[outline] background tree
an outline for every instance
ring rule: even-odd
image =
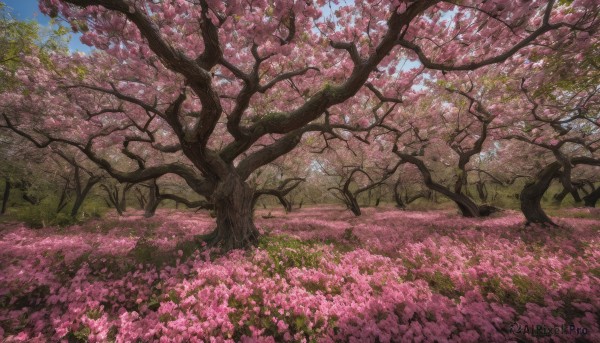
[[[106,192],[108,205],[114,207],[118,214],[122,216],[127,209],[127,196],[129,192],[134,185],[131,183],[121,184],[112,180],[108,180],[99,185]]]
[[[566,52],[563,46],[542,57],[534,57],[536,63],[531,62],[522,67],[517,73],[522,79],[512,81],[513,103],[519,103],[520,110],[514,120],[512,125],[508,126],[506,138],[517,140],[535,146],[541,154],[548,154],[553,157],[539,172],[536,178],[526,185],[521,194],[521,208],[528,221],[532,223],[553,224],[552,220],[546,215],[541,206],[541,200],[554,179],[558,179],[564,191],[562,197],[568,193],[572,195],[575,202],[582,201],[578,191],[573,182],[573,169],[579,165],[599,166],[600,160],[597,152],[600,147],[600,108],[599,86],[600,77],[597,58],[598,48],[597,38],[585,36],[583,40],[578,37],[577,44],[581,46],[579,50]],[[578,64],[566,64],[557,62],[570,55],[574,59],[579,60]]]

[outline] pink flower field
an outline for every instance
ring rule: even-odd
[[[154,218],[144,219],[140,212],[64,228],[30,229],[15,223],[0,223],[0,338],[5,342],[87,341],[92,342],[421,342],[551,342],[600,341],[600,221],[575,211],[573,216],[559,219],[560,228],[523,227],[523,216],[510,211],[485,219],[466,219],[448,211],[416,212],[384,208],[366,208],[361,218],[336,207],[305,208],[292,213],[262,210],[256,212],[256,223],[263,234],[259,247],[246,251],[236,250],[225,255],[209,250],[196,249],[197,236],[214,229],[214,220],[205,213],[160,210]]]

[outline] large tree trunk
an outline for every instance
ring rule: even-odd
[[[447,197],[451,200],[454,201],[457,206],[461,212],[461,215],[465,217],[478,217],[482,216],[479,206],[467,196],[462,194],[458,194],[450,192],[442,192],[438,189],[437,191],[441,193]],[[431,188],[435,191],[436,189]]]
[[[597,202],[600,198],[600,185],[599,187],[594,190],[594,191],[587,195],[583,198],[585,207],[595,207],[595,206]]]
[[[561,167],[561,164],[557,162],[553,162],[544,168],[533,182],[526,184],[520,195],[520,199],[521,209],[527,221],[527,224],[533,223],[555,225],[553,221],[546,215],[541,206],[542,197],[549,187],[552,181],[557,175]]]
[[[256,245],[258,241],[259,233],[253,222],[253,191],[238,175],[231,173],[227,178],[218,184],[213,194],[213,201],[216,214],[217,228],[204,238],[210,246],[215,246],[227,251],[233,249],[242,249]]]
[[[5,180],[5,187],[3,197],[2,207],[0,211],[0,214],[5,214],[8,206],[9,196],[10,196],[11,184],[9,179],[7,177]]]

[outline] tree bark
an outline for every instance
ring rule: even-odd
[[[405,207],[405,205],[403,201],[402,200],[402,196],[400,193],[399,186],[400,188],[400,178],[398,178],[398,179],[394,185],[393,193],[394,197],[394,200],[396,204],[396,207],[400,209],[404,209]]]
[[[288,213],[292,211],[292,203],[285,198],[285,196],[274,190],[268,190],[264,191],[260,191],[259,193],[253,193],[253,203],[252,208],[255,208],[256,203],[257,203],[260,196],[269,195],[276,197],[284,209],[286,213]],[[266,208],[266,206],[263,202],[263,207]]]
[[[127,193],[134,183],[128,183],[124,185],[122,190],[120,190],[119,185],[107,185],[103,184],[100,186],[104,189],[108,196],[107,204],[108,202],[110,207],[114,207],[116,210],[119,216],[123,215],[127,208]]]
[[[480,181],[476,183],[476,187],[479,197],[482,202],[486,202],[488,197],[488,195],[487,188],[485,182],[481,181]]]
[[[8,204],[11,188],[12,187],[9,179],[7,177],[5,180],[5,190],[4,188],[3,198],[2,207],[0,211],[0,214],[5,214],[8,206]]]
[[[557,176],[562,165],[558,162],[553,162],[547,166],[537,175],[536,180],[525,185],[520,195],[521,210],[526,218],[527,224],[533,223],[547,225],[556,225],[544,212],[541,206],[542,197],[549,187],[553,179]]]
[[[213,194],[212,200],[215,208],[217,226],[215,230],[204,238],[207,243],[211,246],[219,247],[225,251],[233,249],[243,249],[256,245],[258,242],[259,232],[255,226],[253,220],[253,190],[236,174],[233,171],[227,178],[219,182]]]
[[[154,216],[157,208],[160,203],[160,201],[154,201],[150,200],[146,205],[144,215],[145,218],[150,218]]]
[[[582,201],[582,199],[579,194],[578,188],[581,188],[584,194],[588,194],[585,188],[583,183],[578,183],[570,182],[571,186],[570,190],[566,187],[563,186],[563,190],[561,192],[557,193],[553,196],[553,201],[555,205],[560,205],[569,193],[572,195],[575,202],[578,203]],[[562,179],[561,182],[565,182]]]
[[[116,201],[114,201],[115,207],[115,209],[120,216],[122,216],[125,211],[124,209],[126,208],[124,201],[125,201],[125,192],[123,192],[121,199],[123,200],[118,200],[119,198],[119,189],[115,187],[115,192],[114,196]]]
[[[480,210],[479,206],[466,195],[458,194],[450,192],[446,193],[442,193],[441,191],[432,188],[432,190],[435,190],[441,193],[447,197],[451,200],[455,202],[461,212],[461,215],[465,217],[479,217],[483,215]]]
[[[81,189],[77,187],[76,193],[76,198],[70,213],[71,217],[74,218],[76,217],[84,201],[87,197],[89,193],[96,183],[100,182],[100,178],[91,176],[88,180],[84,188]]]
[[[145,210],[144,217],[147,218],[154,216],[156,210],[161,200],[159,196],[159,191],[157,183],[155,178],[149,186],[148,200],[146,202],[144,210]]]
[[[136,193],[136,199],[138,200],[138,204],[140,208],[141,209],[145,209],[147,200],[146,199],[145,195],[143,193],[140,189],[141,188],[136,187],[135,189]]]
[[[405,199],[406,206],[421,198],[425,198],[429,200],[431,200],[431,197],[434,193],[429,190],[427,190],[418,193],[410,197],[409,198],[407,193]]]
[[[600,187],[599,187],[594,190],[594,191],[587,195],[583,198],[585,207],[595,207],[595,206],[597,202],[600,198]]]
[[[276,188],[271,188],[254,190],[253,193],[252,208],[254,209],[257,202],[260,197],[267,195],[276,197],[287,213],[291,212],[293,209],[293,204],[292,199],[288,200],[286,196],[303,182],[306,181],[302,178],[289,178],[282,181],[280,185]],[[263,207],[266,208],[266,206],[263,202]]]
[[[455,193],[446,187],[433,181],[430,171],[426,166],[423,161],[414,156],[398,152],[395,147],[394,151],[401,159],[416,166],[422,175],[425,185],[431,190],[440,193],[455,202],[464,217],[478,217],[488,215],[487,211],[481,211],[477,204],[467,196],[460,193]]]
[[[114,207],[116,210],[119,216],[123,215],[122,207],[121,206],[119,194],[119,190],[117,186],[111,186],[113,185],[108,186],[103,184],[102,183],[101,188],[104,189],[108,196],[108,200],[106,200],[107,204],[109,204],[109,207]]]
[[[346,194],[346,196],[348,200],[348,207],[355,216],[361,216],[362,213],[359,205],[355,197],[351,194]]]
[[[127,194],[130,189],[133,185],[134,184],[129,183],[124,186],[124,187],[121,194],[120,207],[120,209],[122,213],[127,211]]]
[[[68,199],[66,198],[70,198],[69,192],[70,192],[69,188],[70,180],[66,178],[65,183],[65,184],[61,192],[61,195],[58,202],[56,210],[56,213],[58,213],[64,209],[67,205],[68,203]]]
[[[553,197],[553,201],[554,205],[560,205],[566,196],[569,192],[566,188],[562,188],[564,189],[560,192],[556,193]]]
[[[357,198],[361,193],[368,192],[369,195],[368,200],[370,205],[371,191],[376,187],[380,187],[387,179],[393,175],[401,163],[397,163],[392,169],[386,169],[383,175],[379,181],[374,181],[369,175],[369,174],[360,167],[354,168],[349,174],[342,187],[342,188],[337,187],[329,188],[329,190],[335,190],[340,192],[343,196],[338,198],[344,202],[349,210],[356,216],[360,216],[362,213]],[[370,183],[365,186],[354,191],[349,190],[355,173],[362,173],[367,177]]]

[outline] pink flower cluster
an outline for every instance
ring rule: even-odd
[[[365,342],[444,341],[471,342],[600,340],[599,316],[600,310],[600,244],[597,234],[600,222],[594,219],[563,218],[561,229],[523,228],[521,216],[510,212],[489,219],[465,219],[446,212],[411,212],[392,209],[366,209],[363,217],[355,218],[338,208],[327,207],[284,214],[275,210],[269,220],[257,213],[257,226],[268,234],[256,249],[219,255],[209,250],[190,252],[181,250],[181,244],[212,228],[212,219],[206,214],[160,211],[154,219],[141,221],[139,214],[121,218],[110,218],[64,229],[31,230],[17,225],[7,225],[0,232],[0,339],[7,342],[76,340],[94,342],[166,341],[255,342]],[[554,328],[569,325],[586,329],[585,336],[565,333],[549,336],[511,332],[513,323]],[[157,256],[166,256],[159,264]]]

